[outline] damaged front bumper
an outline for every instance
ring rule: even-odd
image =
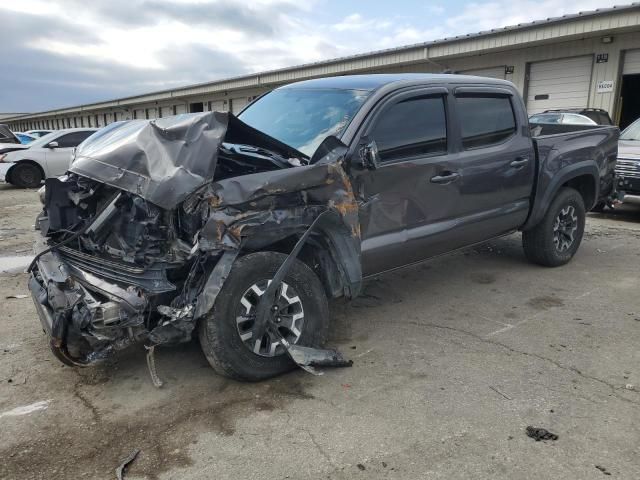
[[[43,328],[50,338],[50,346],[55,356],[65,364],[76,366],[87,366],[104,359],[112,353],[140,340],[144,335],[144,313],[148,307],[147,295],[139,288],[123,288],[117,284],[106,281],[63,260],[58,252],[50,251],[40,255],[31,273],[29,281],[29,288]],[[46,250],[47,246],[42,238],[35,244],[36,256]]]

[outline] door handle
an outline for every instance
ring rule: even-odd
[[[442,172],[445,174],[435,176],[430,179],[431,183],[441,184],[445,184],[450,183],[458,179],[460,175],[459,173],[455,172]]]
[[[510,167],[516,168],[521,167],[525,165],[529,162],[529,158],[525,157],[520,157],[510,163]]]

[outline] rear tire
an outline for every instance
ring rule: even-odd
[[[290,371],[295,365],[281,345],[274,355],[254,353],[249,345],[252,339],[242,339],[238,318],[246,318],[241,315],[246,309],[246,294],[256,285],[266,285],[288,256],[274,252],[258,252],[239,258],[234,264],[232,269],[215,301],[212,310],[201,319],[198,328],[200,343],[206,358],[217,373],[236,380],[259,381]],[[299,297],[299,303],[304,314],[299,337],[295,343],[306,346],[321,347],[326,340],[328,329],[328,304],[323,285],[313,271],[301,261],[295,260],[283,282],[289,286],[289,295]],[[249,331],[249,327],[245,327],[245,332]]]
[[[545,266],[554,267],[566,264],[572,259],[579,247],[583,236],[586,216],[584,202],[578,191],[568,187],[563,187],[552,202],[542,220],[532,229],[523,232],[523,247],[527,258],[534,263]]]
[[[10,169],[10,183],[21,188],[34,188],[39,187],[43,179],[42,171],[35,165],[30,163],[19,163]]]

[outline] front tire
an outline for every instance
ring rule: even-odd
[[[527,258],[534,263],[545,266],[554,267],[566,264],[573,258],[580,245],[584,232],[586,212],[582,196],[574,189],[564,186],[558,193],[541,221],[532,229],[523,232],[523,247]]]
[[[219,294],[211,311],[202,318],[198,326],[201,346],[206,358],[217,373],[236,380],[259,381],[281,374],[293,368],[294,364],[282,346],[267,334],[258,342],[251,338],[251,316],[264,289],[287,257],[283,254],[274,252],[258,252],[241,257],[236,261]],[[301,261],[295,260],[283,282],[282,294],[278,301],[283,313],[281,333],[291,343],[314,347],[321,347],[326,340],[328,329],[328,304],[323,285],[313,271]]]
[[[34,188],[39,187],[43,179],[42,171],[35,165],[30,163],[17,163],[10,171],[10,183],[21,188]]]

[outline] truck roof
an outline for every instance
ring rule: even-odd
[[[347,89],[373,91],[390,84],[395,83],[442,84],[477,84],[503,86],[513,84],[505,80],[483,77],[455,74],[404,73],[396,74],[377,74],[351,75],[328,77],[309,80],[288,84],[278,89],[301,88],[312,88]]]

